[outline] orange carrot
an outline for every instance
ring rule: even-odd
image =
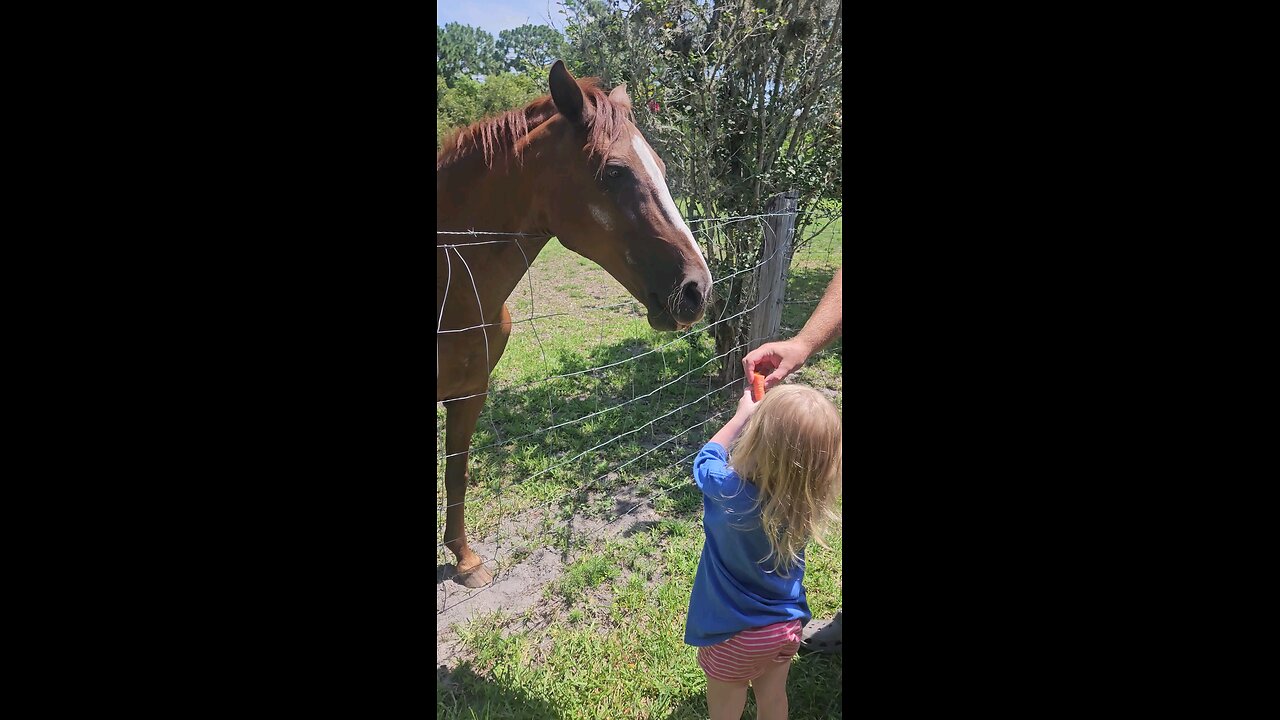
[[[752,396],[753,402],[760,402],[765,394],[765,376],[757,372],[753,372],[752,385]]]

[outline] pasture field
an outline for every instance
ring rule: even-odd
[[[651,331],[640,307],[604,270],[551,240],[507,303],[516,324],[506,352],[493,374],[491,390],[472,443],[466,520],[473,545],[497,576],[493,587],[470,591],[446,579],[453,557],[443,546],[444,512],[443,407],[437,404],[437,714],[445,718],[527,719],[706,718],[705,678],[683,636],[685,613],[702,542],[701,497],[691,478],[692,456],[733,412],[738,397],[717,383],[718,361],[705,319],[684,335]],[[842,224],[838,219],[792,260],[781,337],[790,337],[803,325],[841,260]],[[840,718],[842,657],[803,654],[793,661],[789,682],[792,719]],[[842,606],[841,536],[837,526],[826,549],[812,542],[807,551],[806,588],[814,618],[830,617]],[[842,341],[837,339],[788,380],[818,387],[842,409]],[[498,603],[483,604],[489,590],[507,592]],[[555,574],[538,578],[536,564]],[[524,581],[513,593],[500,585]],[[756,717],[751,699],[745,717]]]

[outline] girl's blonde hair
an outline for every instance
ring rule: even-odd
[[[789,568],[798,566],[801,552],[810,538],[823,547],[827,547],[822,534],[839,519],[831,506],[840,491],[842,471],[842,424],[840,414],[829,400],[812,388],[790,384],[777,386],[768,392],[751,418],[729,449],[729,463],[737,474],[757,486],[761,525],[771,545],[771,554],[759,562],[772,559],[772,571],[787,576]]]

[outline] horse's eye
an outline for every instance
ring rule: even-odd
[[[606,171],[606,176],[613,179],[619,178],[622,174],[621,170],[617,168],[608,168]]]

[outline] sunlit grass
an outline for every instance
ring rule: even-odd
[[[473,438],[467,520],[472,538],[492,538],[503,522],[536,517],[501,537],[503,564],[517,563],[538,547],[556,547],[569,558],[562,576],[536,591],[539,604],[523,616],[485,615],[458,626],[465,659],[437,689],[437,714],[449,718],[706,718],[705,678],[683,636],[685,614],[702,543],[701,496],[691,484],[688,455],[702,446],[734,410],[715,388],[719,366],[710,334],[696,331],[685,338],[653,331],[625,290],[602,269],[552,240],[532,265],[530,280],[522,281],[507,304],[515,321],[561,311],[564,315],[517,323],[505,354],[493,375],[491,392]],[[841,261],[841,223],[837,221],[793,259],[782,323],[784,337],[801,328]],[[792,719],[840,717],[840,656],[797,657],[789,681]],[[808,600],[815,617],[828,617],[842,606],[841,538],[837,529],[827,550],[811,543],[806,552]],[[619,516],[614,494],[624,488],[649,501],[658,518],[614,540],[582,532],[567,538],[558,531],[570,515],[606,522]],[[842,343],[839,339],[812,358],[792,379],[820,388],[842,407]],[[444,501],[444,462],[437,461],[437,490]],[[437,437],[443,439],[444,409],[437,407]],[[452,555],[438,547],[437,564],[452,563]],[[521,621],[535,614],[540,620],[527,629]],[[442,513],[437,513],[437,542],[443,530]]]

